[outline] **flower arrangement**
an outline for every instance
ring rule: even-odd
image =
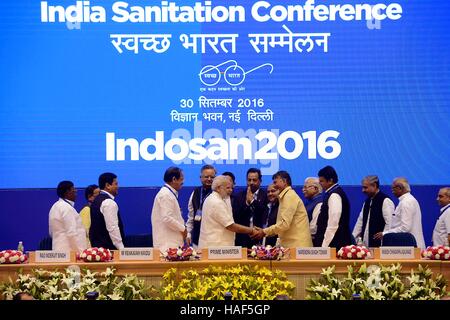
[[[424,268],[420,264],[417,270],[411,270],[411,276],[405,278],[407,281],[402,280],[400,264],[395,264],[388,266],[378,265],[380,266],[372,265],[367,267],[365,263],[358,268],[351,266],[347,266],[348,273],[347,277],[339,278],[334,274],[335,266],[323,269],[319,280],[311,280],[309,285],[306,290],[309,292],[307,299],[312,300],[351,300],[354,294],[359,294],[361,299],[368,300],[437,300],[446,295],[446,280],[441,273],[433,279],[433,273],[428,267]]]
[[[422,253],[422,257],[425,258],[433,260],[450,260],[450,247],[441,245],[439,246],[427,247],[427,249],[423,250]]]
[[[277,246],[273,247],[269,245],[267,246],[253,246],[250,251],[249,249],[248,256],[250,257],[259,260],[279,260],[283,259],[287,257],[289,253],[289,249]]]
[[[0,251],[0,264],[21,264],[27,262],[28,258],[26,254],[25,255],[22,251],[14,250],[2,250],[4,251]]]
[[[113,258],[112,253],[109,249],[93,247],[94,248],[89,248],[85,250],[80,254],[77,257],[78,260],[82,260],[85,262],[108,262],[112,260]]]
[[[64,272],[53,271],[53,272],[40,269],[33,270],[31,274],[23,274],[19,273],[16,281],[11,281],[0,284],[0,295],[9,300],[13,298],[16,293],[23,292],[28,293],[38,300],[85,300],[87,292],[99,292],[97,300],[142,300],[151,298],[158,293],[153,287],[146,286],[144,280],[140,280],[134,275],[127,275],[120,277],[114,275],[116,269],[112,268],[107,268],[105,272],[90,272],[88,269],[81,272],[79,268],[68,267]]]
[[[364,246],[350,245],[348,246],[342,247],[337,253],[337,257],[343,259],[363,259],[372,257],[370,251]]]
[[[181,272],[177,272],[176,268],[172,268],[163,275],[163,280],[161,288],[161,298],[167,300],[224,300],[225,294],[230,292],[233,300],[272,300],[279,295],[284,295],[290,297],[294,291],[295,285],[287,279],[286,274],[278,270],[272,271],[266,268],[256,265],[251,267],[247,265],[243,266],[238,265],[233,267],[218,267],[210,266],[200,272],[193,270],[188,270]]]
[[[186,246],[182,246],[184,247],[172,248],[168,248],[163,254],[162,252],[162,257],[167,261],[187,261],[198,260],[200,257],[197,252],[192,248],[194,247]]]

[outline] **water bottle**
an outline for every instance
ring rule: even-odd
[[[280,239],[281,238],[277,237],[275,247],[281,247]]]
[[[22,241],[19,241],[18,245],[17,250],[23,253],[24,252],[24,248],[23,243]]]
[[[364,244],[362,237],[358,237],[356,240],[356,245],[359,246],[363,246]]]

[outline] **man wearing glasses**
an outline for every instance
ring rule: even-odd
[[[216,176],[216,172],[215,168],[211,165],[204,165],[201,169],[200,180],[202,185],[194,189],[190,197],[188,204],[188,209],[189,211],[187,225],[187,229],[188,235],[186,240],[188,244],[192,244],[198,246],[202,216],[202,210],[205,199],[211,194],[212,190],[211,188],[213,180]]]
[[[382,239],[385,234],[390,233],[410,233],[414,236],[419,248],[425,249],[425,244],[423,234],[421,216],[421,210],[418,201],[411,194],[411,188],[406,178],[401,177],[393,180],[392,187],[392,193],[399,199],[399,203],[395,209],[391,221],[389,230],[375,234],[374,239]]]
[[[360,238],[365,246],[372,247],[381,247],[381,239],[375,239],[374,235],[380,232],[388,230],[395,208],[394,204],[390,198],[380,190],[379,178],[374,175],[368,175],[362,181],[362,192],[368,196],[364,202],[356,224],[353,230],[353,235],[356,239]]]
[[[317,219],[322,205],[323,199],[322,192],[322,188],[319,182],[319,179],[314,177],[309,177],[305,179],[304,185],[302,191],[307,201],[306,205],[305,205],[307,212],[310,224],[310,228],[311,236],[313,240],[317,230]]]

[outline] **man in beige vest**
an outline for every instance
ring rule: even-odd
[[[291,186],[291,179],[289,174],[285,171],[279,171],[272,176],[273,183],[280,192],[279,197],[279,207],[276,224],[264,229],[259,229],[258,233],[252,238],[260,239],[265,236],[272,236],[278,234],[280,241],[280,245],[286,248],[295,247],[313,247],[309,226],[309,221],[305,207],[302,201],[295,191]]]

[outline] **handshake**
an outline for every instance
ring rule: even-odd
[[[258,227],[254,227],[253,226],[252,231],[249,235],[251,239],[255,240],[259,240],[266,236],[265,235],[264,230]]]

